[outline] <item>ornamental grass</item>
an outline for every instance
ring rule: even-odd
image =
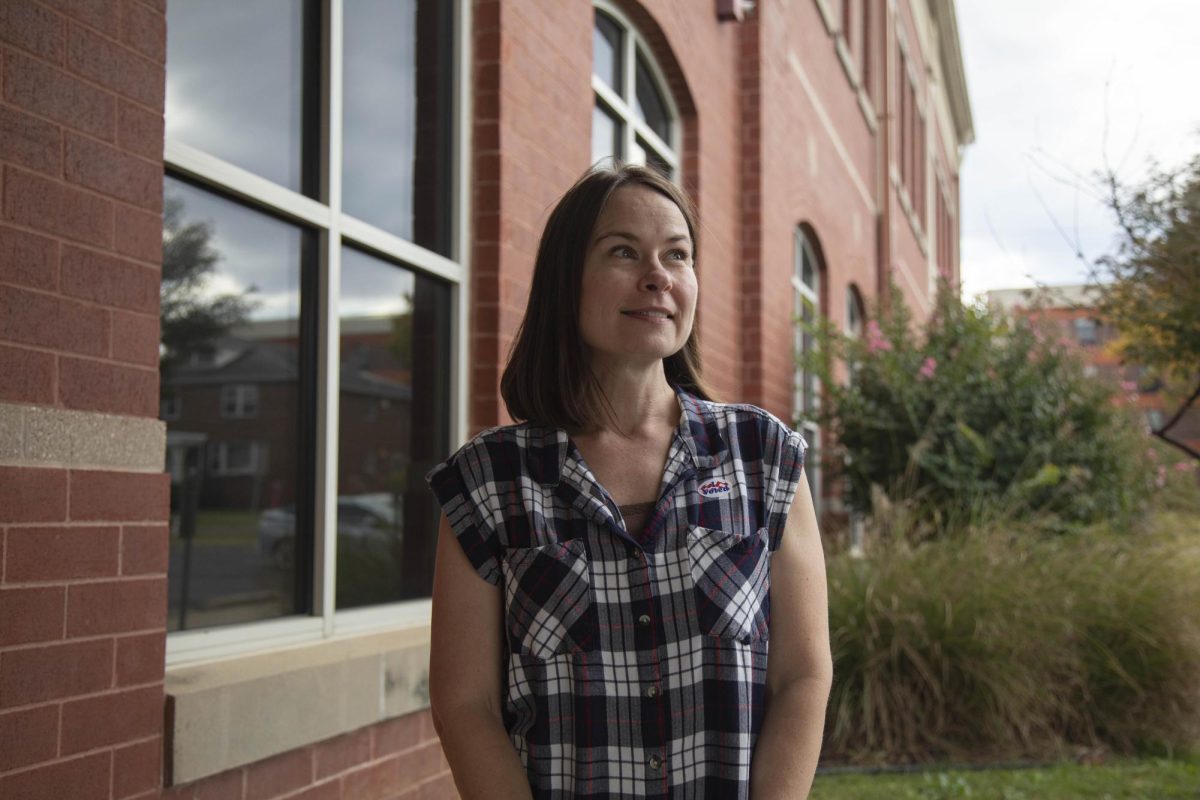
[[[1047,761],[1089,753],[1169,753],[1193,750],[1200,741],[1200,515],[1162,515],[1135,534],[1095,526],[1069,535],[1046,536],[1036,524],[1011,522],[915,544],[903,537],[883,537],[863,555],[832,554],[828,561],[831,630],[835,674],[828,712],[823,763],[924,763],[938,761]]]

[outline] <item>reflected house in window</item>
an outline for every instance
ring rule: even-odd
[[[270,413],[270,409],[296,406],[298,387],[297,348],[292,320],[247,323],[214,343],[212,353],[199,353],[163,376],[164,388],[181,410],[170,428],[167,460],[174,484],[183,479],[184,448],[203,443],[204,463],[200,502],[204,508],[254,511],[291,505],[295,502],[294,464],[299,455],[292,420]],[[407,470],[411,392],[411,368],[394,348],[395,329],[410,324],[407,317],[343,319],[344,349],[340,380],[342,413],[339,470],[340,494],[389,492],[389,472]],[[246,413],[255,395],[262,413]],[[389,469],[365,469],[371,463],[388,465]]]

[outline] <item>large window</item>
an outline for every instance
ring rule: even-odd
[[[797,322],[794,346],[797,363],[814,352],[816,341],[808,328],[822,317],[820,298],[823,268],[818,258],[814,242],[805,227],[797,227],[794,237],[794,264],[792,280],[794,312]],[[815,421],[815,415],[818,408],[820,387],[816,374],[799,366],[794,374],[793,415],[798,429],[812,448],[806,460],[805,470],[815,504],[820,504],[819,431]]]
[[[463,4],[438,0],[212,0],[168,5],[161,365],[162,417],[167,423],[167,467],[171,477],[169,659],[204,656],[203,646],[274,636],[293,640],[332,634],[338,626],[397,618],[396,602],[429,597],[438,515],[422,477],[449,449],[455,412],[450,380],[460,364],[452,348],[455,288],[463,279],[456,219],[462,211],[456,164],[460,158],[457,17]]]
[[[645,43],[630,23],[618,10],[607,3],[598,3],[595,12],[593,38],[593,69],[592,84],[595,100],[592,131],[592,162],[596,163],[613,157],[627,162],[654,166],[669,177],[678,178],[679,129],[678,115],[662,74]]]
[[[898,129],[897,158],[902,198],[910,211],[910,218],[918,229],[923,232],[926,228],[926,159],[927,155],[925,115],[918,97],[916,67],[911,63],[903,39],[898,38],[896,90],[898,104],[897,123]]]

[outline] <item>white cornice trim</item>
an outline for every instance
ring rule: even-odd
[[[950,105],[960,146],[972,144],[975,139],[974,125],[957,27],[956,13],[953,0],[929,0],[938,32],[939,52],[946,90]]]

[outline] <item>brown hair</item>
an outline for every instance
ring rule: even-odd
[[[511,417],[572,431],[591,430],[612,417],[609,403],[590,366],[590,358],[579,327],[582,271],[594,226],[611,195],[622,186],[646,186],[673,201],[683,214],[691,237],[695,264],[697,219],[693,205],[681,190],[655,169],[634,165],[620,165],[590,169],[561,198],[550,215],[540,241],[527,308],[501,381],[501,393]],[[701,377],[695,325],[681,350],[663,359],[668,383],[707,400],[711,396]]]

